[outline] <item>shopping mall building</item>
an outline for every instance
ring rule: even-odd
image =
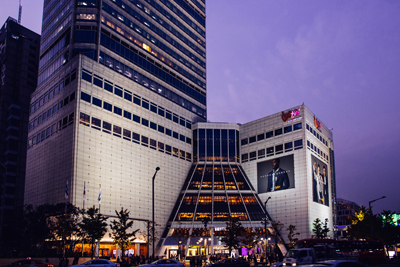
[[[154,201],[157,238],[155,251],[159,255],[166,253],[170,256],[184,250],[187,255],[223,252],[224,248],[217,237],[223,233],[227,216],[237,217],[245,227],[274,237],[277,243],[287,242],[286,227],[294,224],[301,238],[310,238],[313,220],[328,218],[331,230],[334,223],[335,182],[334,159],[332,132],[303,104],[245,124],[208,123],[206,104],[206,73],[205,0],[66,0],[62,1],[46,0],[44,6],[38,85],[31,98],[26,177],[25,204],[64,203],[66,183],[69,190],[69,202],[81,208],[97,206],[103,215],[112,216],[122,207],[129,210],[135,229],[146,231],[146,223],[152,220],[152,181],[156,168],[160,168],[154,180]],[[146,236],[138,237],[130,250],[135,254],[147,254]],[[112,254],[114,249],[107,235],[101,245],[104,254]],[[280,232],[273,229],[271,222],[281,222],[284,226]],[[268,217],[267,233],[263,232],[263,220]],[[210,219],[205,234],[203,221]]]

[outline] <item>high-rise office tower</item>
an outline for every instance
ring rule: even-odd
[[[35,89],[37,81],[40,36],[19,24],[15,19],[9,17],[0,30],[0,179],[1,183],[0,198],[0,226],[9,225],[7,219],[11,217],[10,215],[15,213],[15,209],[23,207],[24,199],[25,170],[27,150],[26,152],[28,131],[27,127],[29,116],[30,95]]]
[[[100,207],[102,214],[111,215],[122,207],[128,209],[136,220],[136,228],[143,228],[145,220],[152,220],[152,180],[156,167],[160,167],[155,180],[155,222],[161,226],[157,231],[161,232],[169,217],[192,162],[192,123],[206,120],[206,77],[205,0],[45,0],[44,5],[38,86],[32,95],[29,122],[27,177],[24,203],[36,205],[68,201],[79,207]],[[65,192],[67,187],[69,192],[67,200]]]

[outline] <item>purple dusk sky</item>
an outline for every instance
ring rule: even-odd
[[[207,0],[207,64],[208,120],[214,122],[244,123],[285,110],[304,102],[324,124],[333,129],[336,166],[337,196],[367,206],[369,201],[385,195],[387,198],[374,203],[374,214],[386,209],[400,213],[400,170],[396,170],[399,161],[400,143],[400,120],[397,115],[397,104],[400,100],[400,1],[373,0],[331,1],[309,0],[290,1],[260,0]],[[22,0],[23,9],[22,24],[40,34],[43,0]],[[0,23],[3,24],[8,16],[18,19],[18,0],[0,0]]]

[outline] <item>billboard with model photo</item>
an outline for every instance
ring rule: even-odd
[[[273,192],[295,187],[294,180],[294,160],[293,155],[289,155],[258,163],[257,166],[257,173],[258,193]]]
[[[329,206],[329,188],[328,172],[327,165],[318,159],[316,157],[312,156],[312,168],[313,190],[313,201],[324,205]]]

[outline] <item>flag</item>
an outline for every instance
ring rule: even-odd
[[[101,184],[99,187],[99,192],[98,201],[100,205],[101,203]]]
[[[84,181],[84,185],[83,196],[83,201],[85,201],[86,197],[86,191],[85,187],[85,183]]]
[[[66,201],[67,200],[69,195],[68,183],[68,179],[66,182],[65,197]]]

